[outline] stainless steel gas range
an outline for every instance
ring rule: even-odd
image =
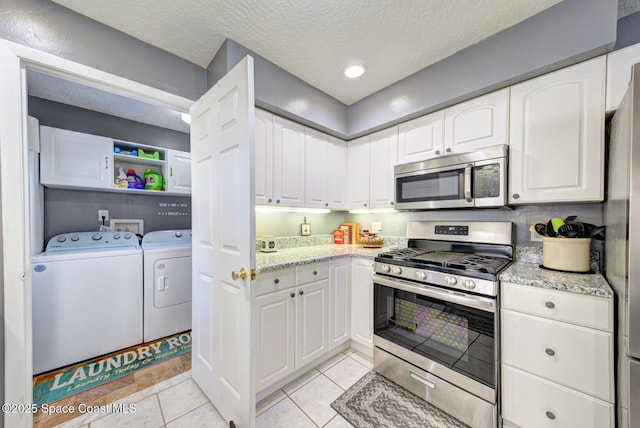
[[[374,365],[376,371],[474,428],[496,427],[498,419],[499,347],[498,274],[513,261],[512,222],[459,222],[445,221],[440,222],[409,222],[407,228],[408,248],[381,253],[375,258],[374,289]]]

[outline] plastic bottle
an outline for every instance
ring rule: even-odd
[[[114,181],[116,185],[116,187],[121,188],[128,188],[128,178],[124,171],[122,167],[120,167],[119,170],[119,174],[115,179]]]
[[[145,190],[163,190],[163,177],[161,174],[154,172],[149,168],[147,168],[144,174]]]
[[[136,173],[134,169],[129,169],[127,172],[128,188],[131,189],[143,189],[144,187],[144,183],[140,176],[136,175]]]

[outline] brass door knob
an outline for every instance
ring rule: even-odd
[[[239,271],[232,271],[231,274],[232,280],[245,279],[246,279],[247,275],[247,271],[246,268],[242,267]]]

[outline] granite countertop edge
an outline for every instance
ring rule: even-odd
[[[503,271],[499,276],[500,281],[513,283],[521,285],[528,286],[565,291],[577,294],[581,294],[613,299],[614,295],[613,291],[602,274],[600,273],[585,274],[553,271],[540,268],[538,264],[518,262],[513,264]]]
[[[387,251],[392,247],[372,248],[365,248],[358,245],[342,244],[330,244],[307,247],[303,247],[284,249],[269,253],[256,252],[256,272],[261,273],[273,271],[290,267],[341,258],[350,257],[366,258],[372,260],[381,252]]]

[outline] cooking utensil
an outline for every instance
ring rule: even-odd
[[[597,240],[605,240],[605,231],[606,227],[604,226],[597,226],[592,229],[589,233],[589,237],[590,237]]]
[[[557,234],[556,233],[553,228],[553,226],[551,220],[549,220],[546,225],[545,232],[546,236],[551,237],[556,237]]]
[[[546,225],[543,223],[537,223],[530,226],[530,230],[531,232],[535,232],[542,236],[547,236],[546,233]]]
[[[577,224],[573,223],[565,223],[558,228],[558,235],[564,237],[571,238],[575,238],[579,236],[580,232],[580,228]]]

